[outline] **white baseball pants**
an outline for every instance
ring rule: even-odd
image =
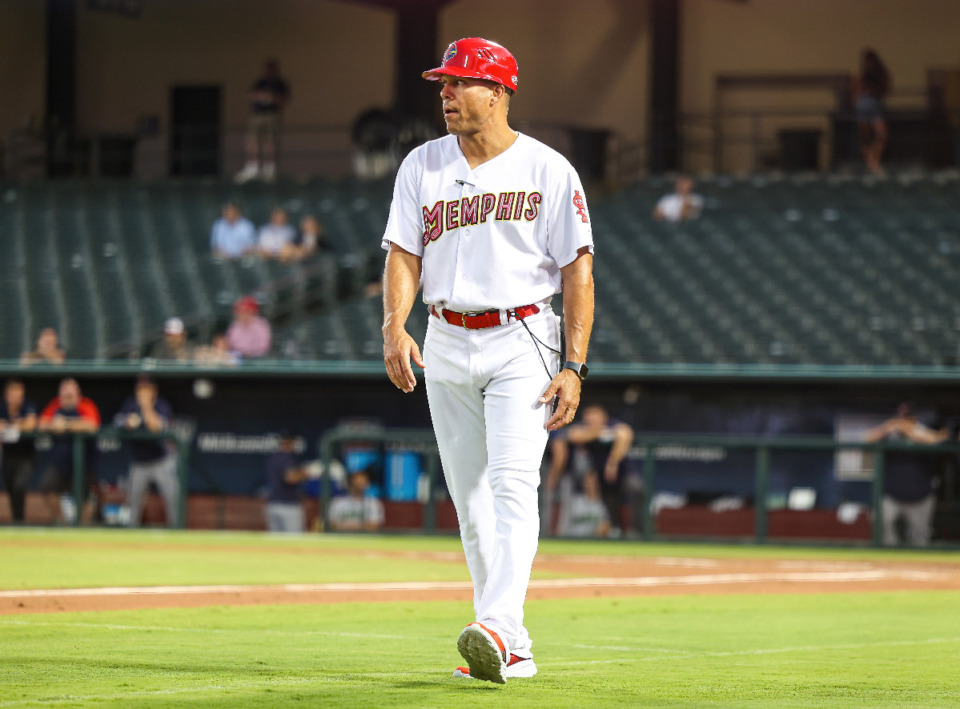
[[[523,625],[523,607],[539,536],[538,489],[542,459],[548,435],[544,427],[553,407],[538,402],[559,366],[558,355],[533,341],[530,332],[555,351],[559,349],[559,320],[549,307],[523,321],[480,330],[466,330],[431,315],[424,347],[426,389],[444,473],[457,512],[462,542],[475,590],[474,601],[476,620],[496,630],[511,652],[523,657],[532,657],[530,636]]]

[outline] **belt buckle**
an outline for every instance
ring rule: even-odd
[[[462,312],[460,313],[461,317],[461,324],[464,329],[469,329],[466,322],[467,313]]]

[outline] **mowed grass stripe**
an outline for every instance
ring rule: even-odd
[[[960,640],[954,592],[900,592],[896,593],[759,596],[706,596],[532,601],[527,616],[542,674],[528,682],[513,681],[504,687],[452,679],[449,672],[460,661],[455,649],[456,634],[471,613],[470,603],[405,603],[156,610],[34,616],[0,621],[7,660],[0,667],[4,706],[135,706],[272,707],[306,706],[463,708],[505,702],[511,707],[634,706],[935,707],[960,705],[960,683],[954,661]]]

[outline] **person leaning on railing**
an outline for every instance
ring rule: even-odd
[[[34,471],[35,449],[32,437],[21,438],[21,433],[31,433],[37,425],[37,409],[34,403],[26,397],[25,385],[18,379],[10,379],[5,384],[3,397],[0,401],[0,441],[2,441],[2,453],[0,453],[0,468],[4,484],[10,498],[12,520],[15,524],[22,523],[25,518],[25,502],[27,488]]]
[[[906,541],[915,546],[925,546],[929,544],[932,530],[931,522],[935,504],[934,486],[930,469],[930,457],[908,451],[887,451],[884,458],[884,492],[881,510],[883,525],[883,539],[885,546],[898,544],[897,521],[902,518],[906,525]],[[911,442],[923,445],[934,445],[944,442],[949,434],[946,430],[937,431],[926,426],[918,420],[911,405],[905,402],[900,404],[897,415],[867,432],[865,440],[872,443],[881,441],[902,442]]]
[[[78,382],[72,378],[65,378],[60,383],[58,396],[51,401],[40,415],[38,430],[53,434],[54,443],[47,459],[47,465],[41,484],[47,506],[55,522],[70,521],[61,504],[61,495],[72,493],[74,474],[74,434],[95,433],[100,429],[101,421],[99,409],[91,399],[83,396]],[[77,505],[83,504],[83,520],[85,524],[92,521],[99,495],[96,473],[97,446],[93,436],[84,441],[84,490],[89,491],[86,500],[74,500]]]

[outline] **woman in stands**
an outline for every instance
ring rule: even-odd
[[[891,80],[889,72],[877,53],[871,49],[865,49],[861,56],[861,72],[859,76],[856,107],[856,116],[860,131],[862,152],[866,166],[873,174],[882,175],[881,159],[887,142],[888,131],[883,102],[890,90]]]

